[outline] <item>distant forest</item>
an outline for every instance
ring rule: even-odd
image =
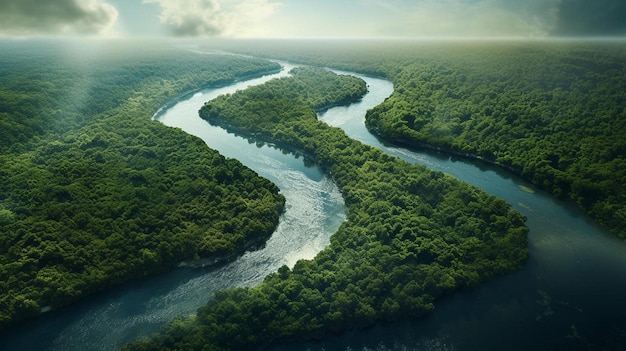
[[[169,270],[183,260],[203,257],[224,258],[243,251],[248,243],[267,239],[274,230],[284,206],[284,199],[276,186],[233,159],[226,159],[197,138],[150,120],[159,107],[183,94],[201,87],[227,84],[239,78],[279,70],[279,65],[263,60],[234,57],[200,55],[178,50],[116,46],[78,48],[62,44],[8,42],[0,44],[0,237],[0,329],[18,321],[73,302],[87,295],[126,281]]]
[[[319,42],[248,44],[245,52],[255,55],[277,57],[303,63],[347,69],[390,79],[394,85],[394,94],[367,114],[367,126],[372,132],[389,141],[415,148],[428,148],[496,163],[557,196],[571,198],[600,223],[626,240],[626,73],[626,45],[622,42],[579,42],[575,41],[515,42],[417,42],[408,41]]]

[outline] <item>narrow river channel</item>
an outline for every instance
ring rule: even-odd
[[[445,172],[504,199],[528,217],[530,258],[526,267],[518,272],[490,281],[471,291],[458,292],[438,303],[435,311],[423,320],[399,322],[327,338],[319,342],[301,342],[272,346],[273,350],[558,350],[589,349],[596,345],[615,349],[610,340],[623,340],[626,333],[626,306],[622,299],[626,294],[626,245],[594,224],[574,204],[555,199],[519,179],[491,166],[429,152],[415,152],[381,143],[366,130],[363,123],[366,110],[379,104],[393,92],[390,81],[348,73],[365,79],[369,86],[369,92],[360,103],[333,108],[319,116],[323,121],[343,129],[353,138],[382,149],[392,155]],[[286,75],[291,66],[286,64],[282,73],[201,92],[166,109],[155,116],[160,122],[198,136],[225,156],[235,158],[277,184],[287,199],[287,209],[277,230],[263,249],[247,253],[232,263],[213,269],[178,269],[165,275],[127,284],[13,329],[0,336],[0,350],[111,350],[137,337],[157,332],[160,326],[178,316],[192,313],[209,298],[214,291],[223,287],[253,285],[284,264],[293,265],[298,259],[311,258],[324,247],[345,217],[343,201],[335,185],[316,168],[305,165],[303,160],[270,147],[257,145],[208,125],[198,117],[197,112],[203,102],[217,96]]]

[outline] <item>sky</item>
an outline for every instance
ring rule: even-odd
[[[626,37],[626,0],[342,0],[64,0],[0,0],[0,38],[61,37],[186,37],[253,38],[529,38],[564,37]]]

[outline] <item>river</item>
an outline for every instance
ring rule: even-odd
[[[366,130],[363,123],[366,110],[381,103],[393,90],[392,84],[385,80],[350,73],[366,80],[370,91],[360,102],[347,106],[335,107],[319,116],[321,120],[343,129],[353,138],[374,146],[403,159],[445,172],[504,199],[528,217],[530,258],[524,269],[490,281],[471,291],[458,292],[438,303],[435,311],[424,319],[376,326],[363,331],[355,331],[316,342],[301,342],[272,346],[273,350],[521,350],[588,349],[609,339],[624,340],[626,321],[626,305],[621,300],[626,294],[626,259],[624,243],[597,226],[570,202],[557,200],[497,168],[432,152],[416,152],[381,143]],[[284,75],[291,66],[287,65],[281,73],[198,93],[157,114],[156,120],[198,136],[227,157],[234,157],[277,184],[287,199],[286,210],[277,229],[263,249],[247,253],[235,261],[218,268],[206,269],[179,269],[164,275],[131,283],[91,297],[82,302],[12,329],[0,336],[0,350],[111,350],[137,337],[152,334],[164,323],[178,316],[193,313],[215,290],[228,286],[250,286],[285,263],[291,266],[299,259],[311,258],[328,243],[330,236],[345,218],[343,201],[335,185],[316,168],[305,164],[303,160],[270,147],[254,144],[207,124],[198,117],[197,112],[203,101]]]

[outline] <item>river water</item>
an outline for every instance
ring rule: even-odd
[[[325,122],[344,129],[350,136],[413,163],[419,163],[447,173],[504,199],[529,219],[529,261],[524,269],[488,282],[473,290],[455,293],[437,304],[436,310],[422,320],[398,322],[326,338],[318,342],[301,342],[272,346],[273,350],[554,350],[590,349],[597,345],[619,350],[626,333],[626,303],[621,302],[626,293],[626,245],[594,224],[573,203],[557,200],[497,168],[430,152],[415,152],[381,143],[366,130],[363,123],[366,110],[381,103],[393,90],[392,84],[385,80],[350,73],[367,81],[370,91],[360,102],[347,106],[333,108],[319,116]],[[285,76],[290,67],[286,65],[282,73],[198,93],[157,114],[156,119],[163,123],[201,137],[211,147],[228,157],[234,157],[277,184],[287,199],[286,210],[276,231],[263,249],[247,253],[232,263],[213,269],[178,269],[165,275],[127,284],[90,298],[76,305],[51,313],[0,335],[0,350],[107,350],[115,348],[135,338],[156,332],[160,326],[178,316],[191,314],[218,289],[229,286],[251,286],[284,264],[292,266],[298,259],[311,258],[329,242],[329,237],[345,218],[343,201],[335,185],[316,168],[305,164],[303,160],[270,147],[257,145],[208,125],[198,117],[197,112],[202,103],[218,95],[242,89],[251,84],[260,84],[274,77]]]

